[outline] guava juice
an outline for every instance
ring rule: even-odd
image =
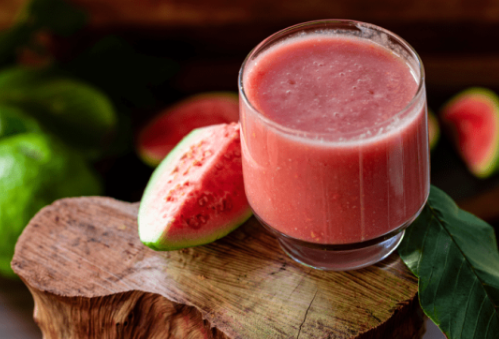
[[[413,72],[403,57],[370,40],[321,32],[300,34],[273,45],[247,63],[242,81],[247,102],[241,104],[242,145],[245,188],[248,200],[256,215],[268,225],[287,236],[312,243],[325,244],[345,244],[358,243],[380,237],[412,221],[425,203],[429,189],[429,164],[426,107],[425,100],[413,100],[418,92],[419,85]]]

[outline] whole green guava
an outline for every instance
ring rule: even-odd
[[[71,151],[58,140],[44,134],[24,133],[0,139],[0,274],[7,276],[15,276],[10,265],[13,256],[15,244],[19,236],[32,217],[43,207],[60,198],[75,196],[97,195],[101,194],[101,186],[98,178],[92,171],[80,155]]]

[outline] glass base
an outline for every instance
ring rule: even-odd
[[[260,223],[272,233],[276,236],[279,243],[284,252],[297,262],[310,267],[321,270],[328,270],[341,271],[358,269],[369,266],[381,261],[389,256],[398,247],[402,240],[405,233],[405,229],[414,219],[393,231],[381,237],[364,242],[355,244],[333,245],[312,243],[292,238],[275,230],[264,222],[255,214]]]
[[[341,271],[359,269],[376,263],[388,257],[399,245],[403,238],[405,231],[401,231],[393,237],[376,244],[357,249],[347,250],[330,250],[313,248],[294,243],[285,238],[277,238],[281,247],[291,258],[300,263],[313,268],[323,270],[328,270]]]

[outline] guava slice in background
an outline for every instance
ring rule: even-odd
[[[192,96],[161,112],[144,127],[141,130],[138,136],[136,148],[139,155],[142,160],[149,165],[154,167],[158,165],[164,158],[177,144],[185,136],[195,128],[224,123],[238,122],[239,116],[239,104],[237,95],[230,92],[213,92]]]
[[[149,247],[156,250],[174,250],[206,244],[223,237],[246,221],[252,214],[245,194],[243,181],[239,127],[237,123],[217,125],[196,129],[187,135],[168,155],[155,170],[147,186],[140,204],[138,217],[139,235],[142,242]]]
[[[449,132],[461,157],[472,174],[480,178],[484,178],[488,177],[498,169],[499,161],[499,99],[495,93],[485,88],[471,88],[460,93],[450,100],[444,107],[441,112],[441,119],[443,124]]]
[[[431,150],[433,150],[436,146],[439,140],[440,136],[440,129],[438,120],[434,114],[431,110],[428,110],[428,119],[429,141],[429,145]]]
[[[10,264],[14,251],[15,244],[19,235],[30,220],[41,208],[60,198],[74,196],[97,195],[101,194],[101,185],[99,179],[88,166],[81,156],[70,150],[58,140],[43,134],[25,133],[3,138],[0,141],[0,274],[7,276],[14,276]]]

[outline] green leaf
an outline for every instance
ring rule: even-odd
[[[428,202],[421,214],[407,230],[403,241],[398,250],[402,259],[413,273],[419,278],[419,297],[421,306],[426,315],[451,339],[496,339],[499,332],[499,253],[493,228],[482,220],[458,208],[452,199],[439,189],[432,186]]]
[[[109,99],[100,91],[84,83],[42,71],[16,67],[0,73],[0,103],[17,106],[22,108],[40,121],[48,130],[61,138],[70,146],[93,158],[97,156],[109,142],[117,122],[116,113]]]

